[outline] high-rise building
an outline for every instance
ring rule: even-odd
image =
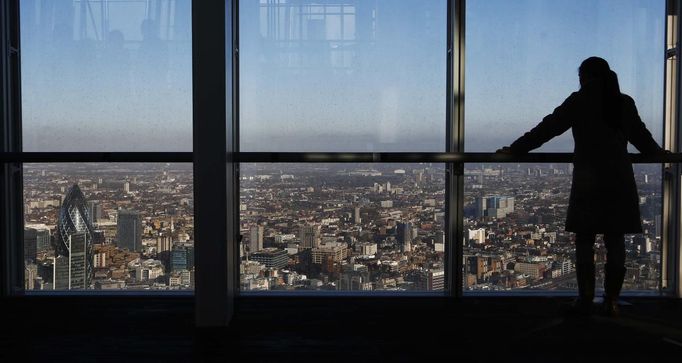
[[[77,184],[74,184],[67,192],[59,212],[55,242],[55,257],[53,262],[54,274],[54,289],[84,289],[90,287],[94,273],[93,264],[93,248],[92,244],[93,228],[87,208],[85,198]]]
[[[186,251],[187,251],[186,261],[187,266],[187,270],[192,270],[194,267],[194,263],[195,249],[193,244],[185,244]]]
[[[29,264],[25,264],[24,271],[25,286],[25,290],[31,290],[35,289],[35,281],[38,276],[37,264],[30,263]]]
[[[412,224],[408,222],[399,222],[396,227],[396,238],[398,242],[401,247],[402,252],[411,252],[412,232]]]
[[[24,260],[27,261],[35,261],[37,256],[37,230],[30,228],[25,228],[24,231],[24,244],[23,242]]]
[[[26,227],[24,230],[24,259],[35,261],[37,256],[37,252],[46,251],[50,246],[50,233],[49,229],[45,228],[40,228]]]
[[[320,243],[320,233],[321,227],[318,225],[303,225],[300,230],[300,234],[301,246],[304,248],[318,248]]]
[[[251,227],[250,232],[250,238],[249,249],[250,253],[254,253],[263,249],[264,227],[261,225],[256,225]]]
[[[361,224],[361,220],[360,207],[354,207],[353,222],[355,224]]]
[[[171,249],[172,244],[172,240],[171,236],[162,234],[158,236],[157,237],[157,253],[161,253],[166,251],[170,251]]]
[[[188,265],[187,261],[188,259],[188,252],[186,246],[182,244],[175,244],[171,252],[171,258],[170,263],[171,271],[174,272],[182,270],[188,270]]]
[[[88,259],[87,251],[89,243],[88,235],[85,231],[70,233],[67,238],[66,243],[69,253],[67,256],[61,255],[54,257],[53,262],[54,274],[53,272],[54,280],[53,287],[57,290],[85,289],[89,287],[91,277],[88,270],[92,268],[92,264]]]
[[[514,212],[514,205],[515,199],[514,197],[498,196],[490,196],[484,197],[480,196],[475,198],[476,213],[476,217],[480,218],[484,217],[503,218],[508,214]]]
[[[97,223],[97,221],[101,220],[103,215],[102,211],[102,207],[100,203],[97,201],[88,201],[87,203],[89,215],[92,223]]]
[[[142,247],[141,241],[142,233],[142,226],[140,212],[129,210],[118,210],[117,229],[117,247],[131,251],[141,251]]]

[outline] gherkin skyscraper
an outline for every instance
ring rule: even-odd
[[[93,248],[92,243],[93,229],[85,198],[78,185],[74,184],[67,192],[60,209],[57,226],[57,235],[54,240],[56,253],[55,262],[55,273],[54,277],[55,289],[87,289],[90,285],[94,274],[93,265]]]

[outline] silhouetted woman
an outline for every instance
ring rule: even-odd
[[[565,101],[535,127],[510,145],[497,151],[507,153],[525,153],[536,148],[571,128],[575,143],[573,177],[565,230],[576,233],[576,268],[579,296],[573,308],[574,312],[587,314],[591,313],[595,284],[594,242],[596,234],[603,234],[607,252],[604,287],[604,312],[612,317],[618,314],[617,301],[625,275],[624,233],[642,233],[637,190],[632,165],[626,148],[629,141],[642,153],[659,153],[663,152],[639,117],[633,98],[620,93],[617,76],[603,58],[591,57],[583,61],[579,69],[580,90],[571,94]]]

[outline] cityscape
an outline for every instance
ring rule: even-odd
[[[87,289],[110,290],[180,290],[194,288],[194,264],[193,177],[191,164],[88,163],[84,164],[61,163],[57,164],[24,164],[24,204],[25,226],[24,230],[25,290],[83,290]]]
[[[446,291],[445,176],[444,164],[330,164],[261,163],[240,165],[240,287],[242,291]],[[24,245],[26,290],[181,290],[194,288],[194,220],[191,164],[137,163],[63,163],[55,164],[24,164]],[[573,234],[563,231],[571,182],[572,164],[521,164],[465,164],[463,260],[464,291],[576,290]],[[656,290],[660,287],[661,213],[661,165],[635,165],[644,234],[626,235],[627,269],[624,290]],[[596,244],[597,286],[601,286],[605,251],[598,235]]]
[[[445,289],[445,182],[443,164],[243,164],[241,168],[241,232],[244,237],[240,250],[241,290],[246,291],[283,290],[400,291],[439,291]],[[523,289],[576,290],[573,234],[564,231],[564,223],[570,190],[572,164],[523,164],[475,165],[467,164],[465,170],[463,284],[466,291],[502,291]],[[623,289],[636,290],[655,290],[660,286],[661,176],[659,165],[635,165],[639,192],[644,234],[626,236],[627,274]],[[598,235],[596,249],[599,287],[603,276],[605,251]]]

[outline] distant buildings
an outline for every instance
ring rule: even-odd
[[[257,262],[264,265],[268,268],[279,269],[286,267],[289,259],[288,254],[286,250],[282,250],[275,248],[268,248],[254,253],[250,254],[249,259]]]
[[[249,250],[251,254],[252,253],[259,251],[263,249],[264,230],[264,226],[260,225],[255,225],[251,227],[250,232]]]
[[[103,218],[103,212],[101,204],[97,201],[89,201],[87,202],[88,212],[92,223],[96,223],[97,222]]]
[[[340,262],[348,257],[348,249],[346,243],[329,243],[316,248],[312,248],[312,263],[316,264],[320,264],[327,263],[330,259],[334,262]]]
[[[499,218],[503,218],[507,216],[507,214],[514,212],[515,197],[495,196],[480,196],[475,198],[476,213],[476,217],[480,218],[484,217]]]
[[[171,272],[177,272],[183,270],[191,270],[194,266],[194,245],[189,243],[175,243],[171,251],[170,264]]]
[[[142,247],[141,239],[142,237],[142,223],[140,213],[132,210],[124,210],[122,209],[118,211],[117,226],[117,246],[122,249],[127,249],[130,251],[141,251]]]
[[[35,262],[36,260],[38,251],[46,251],[50,246],[50,241],[51,241],[49,229],[41,229],[29,227],[24,229],[24,259],[26,260]]]
[[[469,229],[468,232],[468,240],[472,240],[476,242],[474,243],[481,244],[485,243],[486,238],[485,229],[483,228],[478,228],[480,229],[475,229],[473,230]]]
[[[406,276],[406,281],[412,282],[414,285],[413,290],[422,291],[444,291],[445,287],[445,271],[440,269],[438,270],[411,270]]]
[[[408,222],[399,222],[396,227],[396,238],[398,242],[401,247],[402,252],[411,252],[412,234],[412,224]]]
[[[321,227],[318,225],[305,225],[300,227],[300,232],[301,248],[317,248],[320,244],[320,231]]]

